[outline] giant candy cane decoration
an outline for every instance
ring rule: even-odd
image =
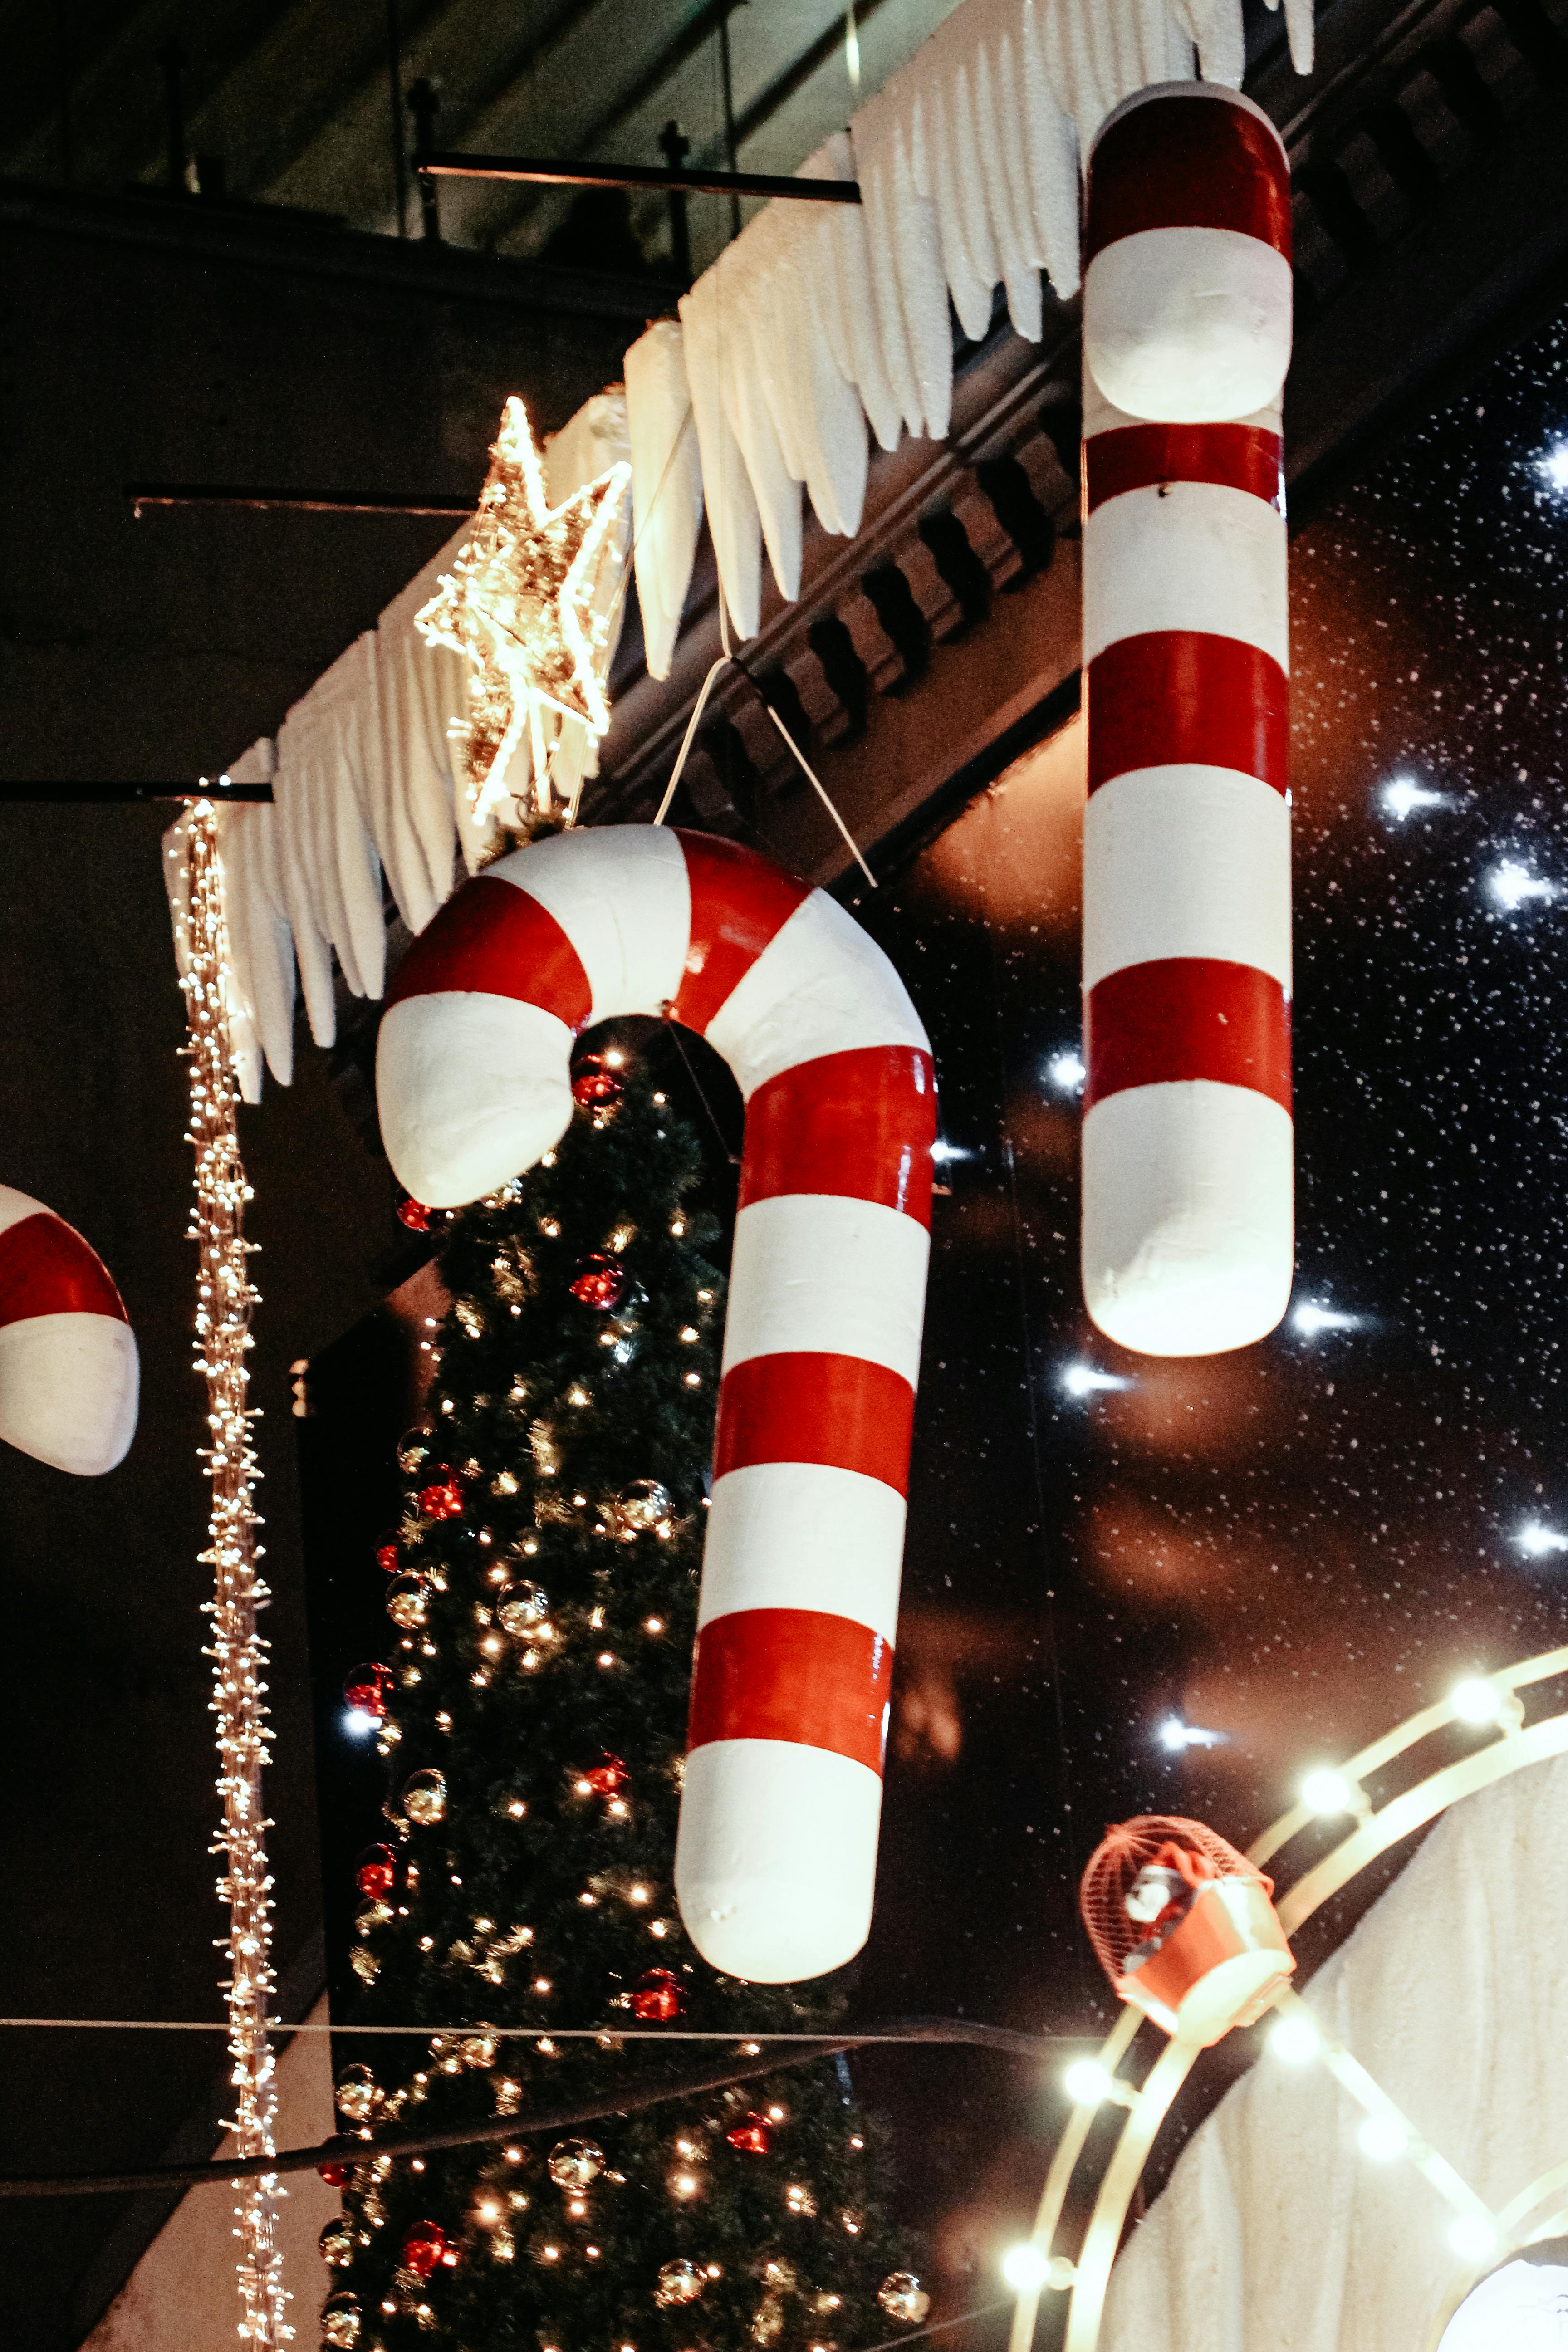
[[[1086,1302],[1099,1328],[1127,1347],[1163,1356],[1208,1353],[1256,1341],[1278,1323],[1289,1297],[1293,1259],[1287,581],[1279,394],[1289,350],[1289,171],[1278,133],[1249,100],[1209,85],[1172,85],[1142,93],[1111,115],[1090,157],[1085,300],[1084,632],[1089,784],[1084,859],[1085,1094],[1082,1262]]]
[[[37,1201],[0,1184],[0,1439],[56,1467],[80,1475],[101,1475],[122,1460],[135,1430],[139,1383],[138,1352],[119,1293],[106,1267],[81,1234]]]
[[[870,1921],[913,1407],[927,1269],[934,1099],[929,1040],[889,962],[837,903],[752,854],[710,837],[652,827],[567,833],[504,857],[463,888],[419,939],[398,972],[380,1035],[377,1080],[383,1135],[395,1173],[420,1200],[447,1206],[470,1201],[533,1163],[563,1134],[572,1113],[568,1056],[576,1033],[613,1014],[666,1014],[704,1035],[733,1070],[748,1104],[676,1870],[680,1913],[710,1964],[744,1979],[792,1981],[841,1966],[863,1944]]]

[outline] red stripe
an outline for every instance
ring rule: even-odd
[[[843,1755],[881,1774],[894,1653],[886,1637],[852,1620],[816,1611],[767,1608],[734,1612],[710,1621],[699,1634],[695,1654],[688,1739],[689,1750],[717,1740],[756,1738],[789,1742]]]
[[[116,1286],[100,1259],[80,1234],[51,1213],[40,1212],[23,1217],[0,1234],[0,1326],[65,1312],[96,1314],[123,1323],[129,1319]]]
[[[929,1227],[935,1121],[934,1076],[931,1055],[918,1049],[885,1045],[818,1056],[783,1073],[753,1091],[747,1107],[739,1205],[789,1193],[833,1194],[868,1200],[900,1211]]]
[[[811,1463],[838,1467],[876,1478],[902,1494],[906,1492],[915,1391],[902,1376],[868,1360],[826,1352],[781,1351],[745,1360],[728,1370],[721,1382],[713,1460],[713,1479],[745,1466],[771,1463]]]
[[[677,829],[689,876],[691,900],[689,943],[680,987],[669,1008],[669,1016],[699,1033],[705,1032],[733,990],[799,906],[811,893],[811,887],[762,856],[718,837]]]
[[[1229,228],[1258,238],[1289,259],[1291,226],[1289,167],[1277,135],[1246,109],[1217,98],[1174,93],[1148,100],[1124,114],[1096,142],[1089,162],[1085,265],[1109,245],[1129,235],[1172,226]]]
[[[1215,959],[1180,958],[1139,962],[1107,976],[1089,992],[1086,1009],[1086,1108],[1121,1090],[1158,1083],[1200,1079],[1260,1091],[1289,1111],[1291,1106],[1289,1010],[1281,983],[1256,968]]]
[[[482,875],[465,883],[414,942],[387,989],[386,1007],[410,998],[449,992],[483,992],[531,1003],[556,1015],[575,1033],[587,1023],[593,1007],[589,978],[565,929],[538,900],[508,882]]]
[[[1131,490],[1175,481],[1205,483],[1243,490],[1284,512],[1281,436],[1263,428],[1235,422],[1198,424],[1145,423],[1089,435],[1082,444],[1085,514],[1092,513],[1108,499]]]
[[[1194,631],[1143,632],[1114,642],[1088,665],[1085,688],[1089,793],[1130,770],[1176,763],[1210,764],[1253,775],[1283,793],[1289,786],[1289,680],[1273,657],[1237,639]]]

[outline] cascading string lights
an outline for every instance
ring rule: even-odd
[[[199,1248],[195,1348],[196,1370],[206,1380],[211,1444],[201,1450],[211,1486],[210,1548],[199,1557],[214,1570],[215,1593],[202,1608],[213,1620],[214,1698],[223,1823],[212,1851],[227,1858],[216,1892],[229,1908],[226,2000],[237,2110],[229,2127],[241,2155],[273,2154],[276,2109],[275,2062],[268,2036],[271,1901],[260,1790],[268,1729],[261,1670],[267,1646],[257,1633],[258,1609],[269,1597],[255,1569],[260,1556],[252,1485],[258,1474],[247,1402],[250,1312],[259,1297],[249,1279],[242,1213],[250,1194],[240,1154],[226,1009],[226,938],[215,808],[198,800],[188,818],[189,923],[187,965],[182,979],[189,1032],[190,1140],[195,1152],[194,1238]],[[291,2340],[277,2235],[277,2176],[236,2182],[241,2341],[255,2352],[276,2352]]]

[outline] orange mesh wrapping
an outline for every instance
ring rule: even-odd
[[[1221,1876],[1257,1880],[1271,1896],[1272,1882],[1226,1840],[1199,1822],[1178,1817],[1142,1816],[1110,1828],[1086,1868],[1080,1889],[1080,1916],[1097,1956],[1113,1985],[1124,1975],[1127,1958],[1149,1931],[1126,1916],[1123,1899],[1142,1868],[1153,1864],[1177,1870],[1191,1887]]]

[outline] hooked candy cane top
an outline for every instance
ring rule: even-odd
[[[928,1243],[935,1092],[929,1044],[901,982],[882,954],[837,904],[752,853],[709,836],[650,828],[608,828],[535,844],[469,883],[415,945],[391,989],[391,1007],[434,996],[508,998],[554,1017],[563,1061],[573,1033],[612,1013],[661,1013],[703,1034],[731,1066],[748,1102],[689,1745],[753,1738],[826,1748],[880,1770]],[[490,1182],[518,1172],[497,1164]]]

